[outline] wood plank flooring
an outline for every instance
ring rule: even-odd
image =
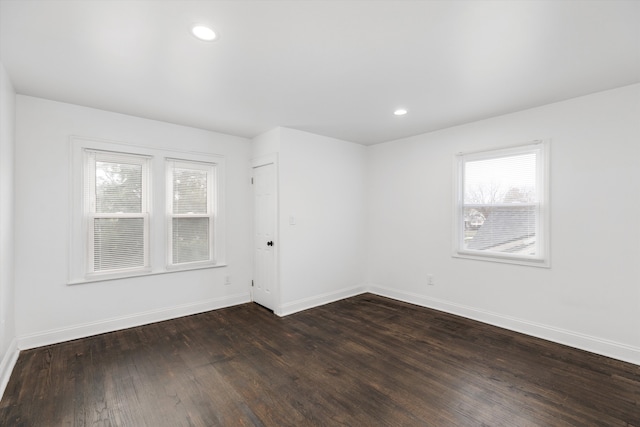
[[[22,352],[0,405],[0,426],[27,426],[365,426],[640,426],[640,367],[439,312],[368,294],[364,294],[281,319],[253,303]]]

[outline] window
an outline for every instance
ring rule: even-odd
[[[455,256],[523,264],[545,266],[549,266],[548,235],[548,213],[547,144],[541,141],[526,145],[504,149],[458,155],[458,168],[455,234]]]
[[[155,274],[162,274],[183,270],[219,267],[225,266],[225,158],[215,154],[136,145],[72,136],[70,140],[70,176],[72,207],[70,211],[69,284],[76,284]]]
[[[148,161],[146,157],[85,150],[87,176],[85,182],[86,227],[88,240],[87,273],[95,273],[139,270],[149,268],[148,247],[149,213],[148,192]]]
[[[196,263],[210,263],[214,261],[213,233],[214,229],[214,180],[215,172],[214,165],[169,159],[166,168],[167,172],[168,228],[168,266],[186,265]]]

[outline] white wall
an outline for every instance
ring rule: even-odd
[[[134,325],[248,301],[251,276],[251,212],[251,196],[249,180],[250,141],[242,138],[31,97],[17,95],[16,155],[16,242],[15,246],[16,322],[20,349]],[[70,218],[70,139],[71,135],[110,140],[132,144],[219,154],[226,157],[227,267],[180,272],[70,286],[67,282],[70,261],[68,253]],[[232,279],[231,285],[225,286],[223,281],[228,274]]]
[[[0,62],[0,397],[1,397],[17,357],[17,347],[15,330],[14,291],[14,166],[14,154],[15,92],[8,76],[2,64]]]
[[[478,319],[640,364],[640,85],[634,85],[546,106],[371,147],[368,180],[368,233],[376,242],[369,245],[368,276],[375,292]],[[453,180],[454,155],[458,153],[547,138],[551,140],[551,269],[452,258]],[[426,274],[434,274],[436,286],[427,286]]]
[[[252,159],[257,159],[261,157],[279,153],[280,151],[281,127],[277,127],[253,138],[252,141]]]
[[[277,128],[254,139],[253,148],[254,157],[259,157],[277,151],[279,158],[279,269],[281,306],[275,311],[279,314],[284,315],[362,292],[364,288],[365,254],[365,187],[366,147],[352,143],[286,128]],[[295,217],[295,226],[289,222],[291,215]]]

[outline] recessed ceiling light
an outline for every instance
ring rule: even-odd
[[[398,116],[402,116],[406,114],[407,114],[408,110],[407,110],[403,108],[399,108],[394,111],[394,115]]]
[[[197,38],[203,41],[212,41],[217,40],[218,36],[214,30],[209,27],[202,25],[194,25],[191,30],[192,34]]]

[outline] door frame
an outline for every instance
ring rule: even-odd
[[[281,316],[281,302],[280,283],[279,279],[280,275],[280,266],[279,249],[280,245],[279,222],[279,161],[277,153],[256,157],[251,160],[252,203],[253,212],[252,219],[252,278],[255,274],[255,255],[256,251],[255,232],[256,215],[255,202],[255,191],[253,184],[254,168],[273,164],[275,175],[275,182],[274,195],[275,199],[274,226],[274,234],[276,243],[273,248],[274,257],[273,284],[274,305],[273,310],[274,314]],[[251,301],[254,301],[253,285],[250,290]]]

